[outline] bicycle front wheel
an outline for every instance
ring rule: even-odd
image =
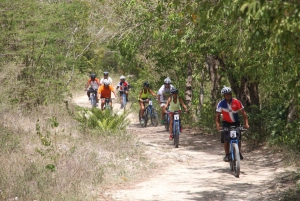
[[[233,143],[233,150],[234,156],[234,160],[232,160],[234,167],[233,166],[234,170],[234,175],[237,177],[239,177],[240,173],[240,157],[238,145],[239,144]]]
[[[152,108],[151,115],[151,122],[153,126],[158,126],[158,117],[156,109]]]
[[[127,101],[126,100],[126,96],[125,92],[122,96],[123,107],[125,111]]]
[[[174,147],[177,148],[178,148],[179,144],[179,125],[177,121],[175,124],[175,127],[173,128],[174,138]]]
[[[96,107],[96,96],[94,95],[92,95],[91,99],[91,103],[92,107]]]

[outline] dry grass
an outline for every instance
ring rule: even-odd
[[[9,108],[6,104],[2,102],[0,111],[1,115],[0,124],[0,159],[1,163],[0,176],[0,200],[8,200],[16,197],[21,200],[98,200],[105,186],[127,182],[143,174],[147,166],[147,162],[145,158],[143,149],[132,135],[125,133],[123,135],[111,136],[99,135],[93,132],[87,133],[82,133],[78,128],[78,124],[69,114],[73,112],[75,106],[69,105],[69,110],[67,110],[65,105],[54,105],[35,108],[34,111],[24,111],[19,108]],[[57,127],[50,127],[53,123],[53,116],[59,124]],[[48,146],[42,143],[44,138],[48,142],[52,144]],[[40,129],[35,126],[38,124]],[[40,135],[36,134],[40,131]]]

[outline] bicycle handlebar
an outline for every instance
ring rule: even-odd
[[[245,127],[242,126],[237,127],[231,128],[225,127],[222,129],[217,131],[221,132],[226,131],[224,132],[229,131],[232,129],[239,129],[241,132],[246,131],[248,130],[243,128]]]

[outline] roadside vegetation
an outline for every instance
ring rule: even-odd
[[[295,1],[247,1],[243,0],[201,1],[171,1],[59,0],[17,0],[13,1],[4,0],[0,1],[0,81],[1,85],[0,94],[0,158],[1,162],[0,177],[0,199],[6,200],[17,196],[22,200],[93,200],[105,185],[123,182],[142,176],[151,168],[143,154],[143,146],[125,129],[128,124],[126,114],[118,116],[109,113],[77,107],[72,102],[73,94],[82,90],[90,73],[95,72],[99,77],[107,70],[116,75],[130,75],[131,97],[134,101],[143,82],[149,81],[152,89],[157,90],[161,85],[165,77],[169,76],[184,98],[191,111],[190,115],[185,116],[185,125],[199,128],[209,133],[215,133],[214,116],[215,106],[221,98],[220,91],[224,84],[232,88],[236,97],[242,101],[249,116],[250,130],[246,140],[255,147],[263,144],[286,153],[285,157],[288,165],[297,165],[300,150],[299,117],[299,98],[300,30],[299,26],[300,4]],[[286,194],[287,200],[296,199],[299,194],[299,185]],[[295,182],[299,176],[299,172],[290,179]]]

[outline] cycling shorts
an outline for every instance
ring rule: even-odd
[[[221,134],[221,143],[228,142],[230,141],[230,131],[223,131]],[[238,127],[240,126],[240,122],[229,123],[229,122],[222,121],[222,127],[225,128],[223,127],[230,128],[232,126]],[[239,140],[241,140],[242,139],[241,134],[241,132],[239,132]]]

